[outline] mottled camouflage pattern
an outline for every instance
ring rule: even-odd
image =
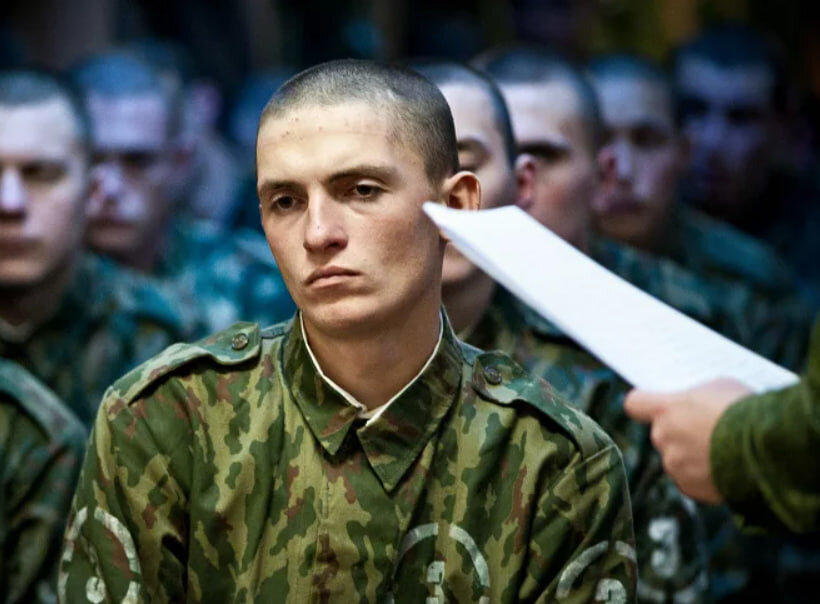
[[[740,283],[761,295],[775,299],[794,296],[798,287],[796,276],[791,267],[770,248],[763,243],[727,224],[711,218],[683,204],[678,204],[670,220],[670,226],[663,239],[659,252],[695,274]]]
[[[247,229],[229,232],[211,223],[181,219],[173,227],[168,249],[153,272],[155,276],[171,284],[183,298],[192,300],[198,309],[205,328],[204,335],[219,331],[240,320],[269,325],[286,320],[293,314],[295,307],[264,237]]]
[[[531,374],[544,378],[567,400],[571,401],[598,423],[618,445],[625,462],[633,508],[639,573],[638,602],[705,602],[708,582],[703,528],[693,503],[679,492],[674,483],[663,471],[659,456],[651,445],[648,428],[629,419],[623,411],[623,398],[629,387],[623,380],[581,348],[578,344],[499,286],[488,310],[467,337],[469,343],[485,350],[503,350]]]
[[[7,603],[55,602],[56,598],[56,576],[63,531],[85,447],[85,433],[80,424],[53,394],[18,365],[0,358],[0,601]]]
[[[737,282],[729,283],[724,280],[697,275],[670,260],[657,258],[620,244],[598,238],[594,243],[591,256],[599,263],[646,292],[740,344],[771,360],[791,369],[799,369],[803,364],[808,346],[808,335],[811,325],[811,316],[801,299],[773,300],[755,293],[752,289]]]
[[[22,342],[0,339],[0,356],[13,360],[22,365],[53,390],[84,424],[91,424],[105,389],[119,377],[174,342],[189,339],[193,334],[195,319],[182,314],[179,302],[152,281],[89,254],[82,259],[55,315]]]
[[[109,391],[94,428],[91,447],[73,505],[61,567],[60,586],[65,602],[118,601],[130,593],[129,601],[292,602],[546,602],[633,601],[636,580],[630,507],[621,457],[612,441],[593,423],[500,353],[483,354],[457,341],[448,323],[438,352],[423,374],[370,424],[316,373],[299,330],[283,324],[260,333],[256,325],[240,324],[197,345],[177,345],[116,383]]]

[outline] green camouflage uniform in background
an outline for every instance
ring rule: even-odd
[[[206,335],[221,330],[238,321],[257,322],[264,326],[281,322],[292,316],[295,307],[264,237],[249,230],[227,231],[205,221],[181,220],[173,225],[167,251],[163,255],[153,273],[157,278],[169,283],[184,298],[195,304],[204,323],[205,330],[201,335]]]
[[[85,434],[80,424],[53,394],[20,367],[0,358],[0,600],[8,604],[40,602],[54,602],[56,598],[56,574],[65,523],[85,447]]]
[[[682,204],[676,204],[670,223],[670,228],[663,238],[658,254],[667,257],[693,273],[740,284],[751,289],[756,293],[772,299],[792,298],[797,294],[798,284],[794,270],[770,248],[760,241],[723,222],[714,219]]]
[[[603,239],[596,239],[593,243],[591,257],[608,269],[649,294],[732,340],[789,369],[798,370],[804,362],[808,346],[808,335],[811,325],[811,317],[801,299],[771,300],[738,283],[729,283],[724,280],[697,275],[670,260],[657,258],[626,246]]]
[[[694,503],[680,493],[671,478],[664,474],[660,458],[651,445],[648,428],[629,419],[623,411],[623,397],[630,387],[611,370],[600,363],[556,327],[499,287],[488,310],[467,337],[469,343],[485,350],[503,350],[527,371],[546,380],[567,400],[572,402],[597,422],[617,444],[624,458],[633,507],[639,576],[638,602],[705,602],[708,582],[705,553],[705,537]]]
[[[82,258],[55,315],[31,333],[19,338],[0,332],[0,356],[13,360],[23,366],[54,391],[83,423],[90,424],[106,388],[119,377],[174,342],[190,339],[195,328],[196,316],[183,315],[180,304],[152,281],[97,257],[88,255]]]
[[[633,601],[636,580],[630,504],[621,457],[612,441],[593,423],[500,353],[482,353],[457,341],[447,323],[437,351],[423,373],[386,408],[369,422],[316,372],[297,322],[260,331],[256,325],[239,324],[196,345],[176,345],[117,382],[109,391],[97,419],[70,518],[59,583],[64,602],[127,601],[292,602],[548,602]]]

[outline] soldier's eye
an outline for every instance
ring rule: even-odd
[[[373,185],[367,184],[357,184],[352,188],[351,193],[354,196],[361,199],[371,199],[377,196],[381,192],[380,188]]]
[[[272,205],[274,210],[280,212],[286,212],[293,209],[296,205],[296,200],[291,196],[283,195],[276,198],[272,201]]]
[[[22,176],[27,181],[35,183],[50,183],[58,181],[66,173],[66,168],[62,163],[56,162],[33,162],[22,167]]]

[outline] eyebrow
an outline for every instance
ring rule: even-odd
[[[365,164],[361,165],[353,166],[332,174],[326,180],[326,182],[333,183],[358,177],[365,177],[374,178],[388,184],[399,179],[399,173],[397,169],[392,166],[385,165]],[[300,190],[304,189],[304,184],[291,180],[267,180],[260,184],[257,190],[259,198],[262,198],[274,191],[281,190]]]

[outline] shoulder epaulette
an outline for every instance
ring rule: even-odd
[[[599,450],[610,440],[598,425],[563,399],[547,382],[528,373],[506,354],[500,351],[481,353],[474,359],[472,385],[481,397],[506,405],[517,402],[526,404],[538,410],[559,426],[578,447],[585,456]]]
[[[292,318],[287,320],[264,328],[260,330],[260,337],[264,339],[269,339],[278,337],[283,335],[289,331],[293,325],[294,319]]]
[[[4,394],[14,400],[24,412],[32,418],[42,430],[55,440],[65,442],[74,437],[84,438],[85,432],[80,423],[53,392],[18,365],[9,361],[0,359],[0,393]]]
[[[161,378],[196,359],[207,358],[219,365],[230,366],[242,363],[259,355],[261,349],[260,342],[260,330],[257,323],[239,322],[220,332],[193,343],[176,343],[137,367],[115,382],[104,395],[106,400],[112,397],[125,404],[133,402],[147,387]]]

